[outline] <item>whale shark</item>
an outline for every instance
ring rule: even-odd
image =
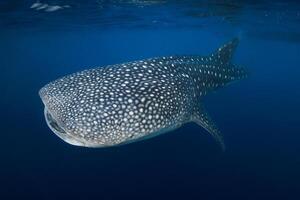
[[[47,124],[56,135],[69,144],[87,147],[108,147],[126,144],[150,138],[176,129],[189,122],[195,122],[213,136],[223,149],[225,148],[223,138],[219,130],[207,112],[203,103],[203,98],[208,94],[234,81],[245,78],[247,74],[245,69],[232,63],[233,54],[239,42],[239,38],[234,38],[207,56],[193,55],[179,55],[159,57],[89,69],[68,75],[53,81],[47,84],[38,91],[44,105],[44,113]]]

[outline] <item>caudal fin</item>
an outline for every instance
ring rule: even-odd
[[[239,42],[239,38],[235,38],[219,48],[212,54],[204,59],[210,67],[207,74],[210,85],[214,85],[210,89],[215,89],[225,85],[232,81],[244,78],[247,76],[247,72],[243,67],[238,67],[232,63],[232,59]],[[201,102],[199,102],[195,107],[191,120],[195,122],[199,125],[206,129],[215,139],[219,143],[223,150],[225,150],[225,146],[224,143],[223,138],[219,130],[213,121],[209,116]]]
[[[226,65],[227,64],[231,62],[232,58],[237,47],[239,43],[239,39],[237,38],[235,38],[230,41],[217,49],[218,50],[211,55],[214,59],[215,61],[220,62],[220,64]]]
[[[223,79],[224,83],[227,83],[232,81],[241,79],[246,78],[248,74],[247,70],[242,67],[236,65],[232,63],[232,59],[234,55],[234,53],[239,43],[239,39],[237,38],[232,39],[232,40],[218,48],[216,51],[209,56],[214,64],[216,64],[216,66],[219,66],[219,78]]]

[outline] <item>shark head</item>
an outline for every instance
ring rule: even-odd
[[[78,146],[89,147],[98,147],[107,146],[108,144],[97,138],[92,136],[91,130],[93,126],[90,122],[91,120],[89,113],[82,112],[83,108],[74,105],[77,104],[77,98],[73,96],[65,96],[62,91],[64,90],[59,80],[56,82],[45,85],[39,92],[39,95],[44,105],[44,114],[47,124],[52,131],[60,138],[64,141],[72,145]],[[70,88],[67,89],[70,90]]]
[[[44,115],[48,126],[57,136],[67,143],[78,146],[91,147],[105,147],[112,146],[127,142],[134,138],[134,133],[136,133],[137,125],[141,125],[140,118],[133,116],[136,112],[142,112],[144,108],[134,109],[135,102],[124,95],[117,98],[113,102],[112,91],[109,87],[101,85],[101,81],[89,74],[91,72],[86,72],[82,77],[80,73],[58,79],[46,85],[39,91],[39,95],[44,105]]]

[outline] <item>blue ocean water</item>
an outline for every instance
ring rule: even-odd
[[[171,0],[93,0],[89,1],[69,0],[46,0],[36,1],[2,0],[0,4],[0,65],[2,70],[0,82],[2,93],[0,100],[1,110],[0,199],[185,199],[226,199],[230,200],[241,199],[257,200],[268,199],[282,199],[295,200],[300,199],[300,120],[299,116],[300,108],[300,3],[296,1],[285,1],[189,0],[185,1]],[[224,135],[226,151],[222,152],[211,136],[202,128],[194,124],[188,124],[175,131],[148,140],[112,148],[93,149],[72,146],[62,141],[48,128],[43,115],[43,105],[38,95],[38,90],[47,83],[64,75],[89,68],[166,55],[194,54],[207,55],[234,37],[240,37],[240,44],[234,57],[234,62],[247,68],[251,75],[247,79],[239,81],[208,95],[204,100],[208,111]]]

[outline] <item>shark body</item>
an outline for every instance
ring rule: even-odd
[[[191,55],[187,56],[171,56],[154,58],[86,70],[66,76],[49,83],[40,90],[39,94],[45,106],[44,111],[47,124],[53,132],[66,142],[73,145],[89,147],[106,147],[129,143],[153,137],[162,133],[175,129],[188,122],[195,122],[204,128],[224,147],[224,143],[220,132],[207,113],[202,103],[203,97],[210,92],[224,86],[232,81],[244,78],[246,74],[245,70],[232,64],[231,59],[234,51],[238,43],[238,39],[234,39],[208,56]]]

